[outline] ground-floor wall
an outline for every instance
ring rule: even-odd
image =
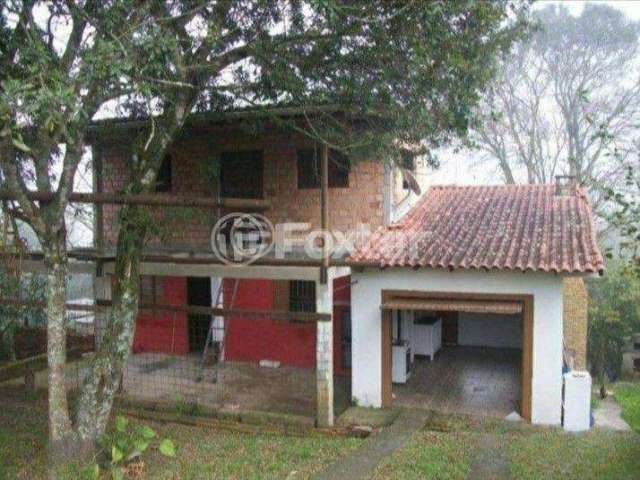
[[[280,321],[264,318],[235,316],[225,318],[225,360],[257,363],[263,360],[277,361],[283,365],[304,368],[315,368],[317,331],[315,323],[300,323],[293,321]],[[149,352],[182,355],[192,352],[193,345],[190,346],[189,317],[187,313],[157,310],[141,310],[137,319],[133,347],[134,354]],[[257,310],[287,309],[284,305],[275,305],[276,291],[276,281],[268,279],[237,279],[237,286],[235,279],[225,278],[223,282],[223,300],[225,308]],[[333,341],[334,368],[336,374],[347,375],[350,367],[346,361],[343,323],[350,322],[350,276],[341,276],[333,280]],[[161,297],[156,300],[161,304],[181,306],[188,305],[188,277],[158,276],[156,284]],[[199,348],[203,348],[208,322],[201,327]],[[210,297],[215,300],[215,291]]]
[[[284,365],[308,368],[314,368],[316,359],[316,329],[314,324],[277,321],[268,318],[262,319],[237,316],[225,318],[226,328],[225,359],[232,361],[244,361],[257,363],[262,360],[270,360],[279,362]],[[252,310],[274,310],[274,280],[239,280],[236,296],[231,306],[231,293],[235,280],[225,279],[225,303],[225,308],[232,308]]]
[[[146,352],[163,353],[181,355],[189,353],[188,323],[187,314],[183,312],[154,310],[141,310],[138,315],[133,345],[134,353]],[[185,305],[187,300],[187,286],[185,278],[175,277],[158,277],[157,284],[162,292],[163,304],[170,305]]]
[[[531,421],[538,424],[560,424],[562,404],[562,353],[563,321],[562,278],[553,274],[462,271],[452,271],[427,269],[417,270],[393,268],[385,270],[367,269],[352,273],[352,384],[353,400],[359,405],[377,407],[382,406],[382,356],[381,299],[383,290],[406,290],[430,292],[524,295],[533,295],[533,328]]]

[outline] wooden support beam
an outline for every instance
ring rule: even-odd
[[[264,310],[234,309],[229,309],[203,306],[187,305],[151,304],[140,304],[138,310],[150,310],[188,313],[217,316],[230,316],[260,318],[266,318],[278,321],[294,321],[302,323],[331,322],[331,314],[323,313]],[[90,305],[67,303],[66,307],[68,311],[97,312],[106,310],[113,306],[113,301],[100,301],[98,305]],[[0,304],[29,307],[46,307],[46,301],[31,301],[9,298],[0,298]]]
[[[320,171],[321,175],[321,187],[320,191],[321,213],[321,228],[323,232],[322,259],[322,264],[320,272],[320,283],[325,284],[327,283],[327,273],[329,265],[330,251],[329,253],[326,238],[329,233],[329,216],[328,193],[328,146],[324,143],[322,146]]]
[[[92,146],[93,170],[93,190],[98,195],[103,195],[103,181],[102,177],[103,171],[103,166],[102,149],[97,146]],[[102,252],[104,248],[104,225],[103,204],[96,203],[94,209],[94,245],[99,252]],[[97,273],[101,276],[101,271]],[[98,266],[98,270],[100,270],[100,266]]]
[[[168,254],[144,254],[141,258],[142,263],[174,264],[179,265],[225,265],[222,261],[213,256],[180,256]],[[314,258],[283,258],[263,257],[251,263],[250,266],[296,267],[304,268],[307,267],[323,267],[323,260]],[[115,255],[103,254],[99,252],[88,250],[77,250],[68,252],[68,257],[79,262],[98,262],[107,263],[115,261]],[[0,251],[0,259],[17,257],[34,262],[43,261],[43,254],[38,252],[30,252],[22,254]],[[333,259],[329,258],[329,267],[346,267],[350,266],[348,259]]]
[[[269,200],[257,199],[227,198],[218,199],[206,197],[195,197],[161,194],[150,194],[128,195],[116,193],[88,193],[74,192],[69,195],[69,202],[74,203],[132,205],[198,208],[214,208],[218,207],[241,210],[245,212],[253,211],[260,212],[265,211],[271,208],[271,204]],[[26,195],[31,201],[48,202],[55,200],[55,194],[51,192],[31,191]],[[0,200],[16,201],[16,195],[6,190],[0,190]]]

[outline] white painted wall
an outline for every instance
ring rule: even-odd
[[[459,314],[458,325],[458,344],[466,346],[476,346],[502,348],[513,348],[520,349],[522,345],[522,315],[516,315],[484,314],[463,312]]]
[[[472,293],[530,294],[534,296],[532,412],[532,422],[539,424],[560,424],[562,395],[562,277],[553,274],[467,271],[459,270],[451,272],[445,270],[423,269],[417,270],[395,268],[386,270],[372,269],[352,273],[352,278],[355,283],[352,287],[352,390],[354,399],[359,405],[381,407],[381,292],[385,289]]]

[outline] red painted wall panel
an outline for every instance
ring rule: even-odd
[[[316,332],[315,325],[241,317],[227,318],[225,351],[227,360],[255,362],[265,359],[279,361],[284,365],[309,368],[315,367],[315,352]],[[241,308],[258,310],[263,309],[270,310],[273,306],[273,282],[269,280],[240,280],[233,308]],[[225,307],[230,308],[234,279],[224,279],[224,291]]]
[[[308,368],[314,368],[316,361],[316,326],[309,324],[297,324],[293,322],[279,322],[271,320],[234,317],[227,320],[226,358],[230,360],[257,362],[264,359],[280,361],[284,365]],[[350,311],[350,276],[334,279],[334,300],[337,304],[334,308],[334,362],[336,374],[346,374],[350,371],[344,367],[342,350],[342,317]],[[236,294],[234,308],[259,309],[273,309],[273,282],[269,280],[240,280]],[[233,288],[235,279],[224,279],[225,307],[230,308]]]
[[[189,352],[187,315],[181,312],[141,311],[137,317],[133,348],[134,353],[153,352],[158,352],[172,354],[185,354]],[[174,305],[186,305],[187,301],[186,278],[182,277],[160,277],[163,291],[163,303]]]
[[[265,319],[238,317],[227,318],[225,351],[227,360],[237,361],[258,362],[264,359],[280,361],[284,365],[306,368],[315,368],[316,358],[316,325]],[[158,352],[176,354],[186,354],[189,350],[187,315],[182,313],[156,311],[158,312],[141,312],[138,316],[133,348],[135,353],[148,352]],[[334,362],[336,374],[348,374],[349,370],[343,365],[342,320],[350,312],[350,276],[334,279]],[[239,280],[233,308],[243,309],[268,310],[273,309],[274,286],[271,280],[252,280]],[[176,277],[161,277],[164,296],[163,303],[182,305],[187,304],[187,287],[186,278]],[[230,308],[235,279],[224,279],[224,303],[226,308]]]

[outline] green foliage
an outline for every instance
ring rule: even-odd
[[[640,468],[640,457],[638,453],[640,446],[640,437],[632,433],[615,432],[597,428],[581,434],[568,434],[560,429],[532,429],[521,435],[507,435],[500,438],[500,446],[508,452],[510,474],[507,478],[534,480],[560,479],[567,480],[612,480],[635,479]]]
[[[410,480],[427,479],[425,478],[462,480],[466,478],[473,478],[471,467],[474,456],[478,448],[476,435],[464,433],[452,433],[446,434],[421,431],[410,438],[406,445],[381,461],[372,477],[376,480],[389,480],[399,478]]]
[[[640,384],[636,383],[625,383],[616,385],[615,390],[615,395],[616,399],[620,404],[623,410],[622,415],[623,419],[638,433],[640,433]]]
[[[640,331],[640,279],[636,273],[627,269],[623,263],[617,262],[611,262],[603,278],[595,279],[588,282],[590,298],[589,305],[588,344],[589,361],[598,381],[604,382],[605,374],[615,378],[619,377],[622,361],[622,351],[624,344],[624,337],[633,331]]]
[[[0,303],[0,360],[16,360],[14,341],[15,334],[22,327],[37,327],[45,324],[45,316],[43,308],[34,306],[23,306]],[[43,299],[45,279],[37,275],[29,274],[18,276],[16,272],[9,269],[5,266],[0,267],[0,298],[18,298],[28,301],[39,301]]]
[[[103,436],[99,443],[102,450],[106,453],[108,460],[102,467],[109,472],[114,480],[118,480],[124,477],[125,472],[124,467],[131,462],[137,461],[153,447],[166,457],[175,457],[178,452],[174,443],[170,438],[159,439],[156,431],[146,425],[135,425],[123,416],[116,416],[113,430]],[[98,478],[101,470],[100,465],[96,462],[88,466],[84,471],[86,478]]]
[[[176,455],[176,448],[172,440],[168,439],[164,439],[160,444],[159,449],[160,452],[164,455],[168,457],[175,457]]]
[[[194,110],[221,112],[246,104],[261,110],[284,104],[312,111],[320,106],[313,125],[301,121],[303,133],[356,156],[378,152],[378,158],[393,159],[399,155],[398,142],[436,146],[466,132],[472,108],[492,76],[496,58],[523,29],[528,1],[496,0],[489,2],[389,2],[384,0],[349,2],[331,0],[304,2],[244,1],[217,2],[113,0],[106,2],[19,1],[4,2],[0,15],[0,184],[18,196],[11,213],[29,225],[39,238],[48,265],[62,271],[67,260],[65,213],[85,144],[90,141],[91,123],[106,103],[118,100],[118,116],[149,119],[146,126],[137,130],[131,143],[122,193],[152,193],[160,165]],[[145,241],[154,230],[154,218],[141,207],[128,205],[120,209],[113,311],[104,330],[114,333],[101,344],[105,354],[93,358],[112,363],[114,380],[129,351],[138,296],[138,268]],[[52,348],[63,350],[62,325],[65,313],[50,309],[48,324]],[[88,388],[80,394],[97,397],[79,405],[109,404],[109,384],[95,394]],[[54,193],[55,201],[34,203],[25,195],[32,185],[42,192]],[[85,430],[104,423],[81,411],[78,417]],[[51,406],[52,419],[69,417],[62,402]],[[63,380],[49,382],[50,391],[64,392]],[[49,289],[51,295],[64,296],[63,287]],[[98,139],[109,141],[108,131],[99,132]],[[50,422],[56,429],[64,422]],[[118,447],[125,461],[128,453]]]
[[[146,475],[125,477],[132,480],[181,479],[284,479],[288,477],[308,478],[314,473],[356,450],[362,444],[362,440],[352,438],[319,436],[303,437],[270,432],[262,434],[230,431],[226,429],[196,427],[173,423],[161,422],[153,425],[157,435],[143,460]],[[46,392],[39,391],[37,398],[25,399],[22,388],[4,385],[0,390],[0,480],[17,479],[36,480],[49,478],[47,474],[47,409]],[[60,480],[95,480],[95,463],[83,469],[75,464],[56,478]],[[155,450],[158,438],[170,437],[178,447],[177,456],[166,457]],[[100,480],[105,480],[111,477],[110,469],[102,468]]]
[[[630,260],[630,268],[635,270],[640,276],[640,160],[630,161],[618,158],[625,173],[625,182],[621,188],[607,187],[606,192],[607,197],[616,207],[609,217],[611,224],[617,228],[622,238],[620,245],[620,253]],[[636,156],[640,155],[639,151],[635,152]],[[609,252],[609,256],[613,256],[613,252]]]
[[[204,411],[197,401],[189,401],[185,400],[180,396],[177,397],[175,407],[177,412],[182,415],[195,417],[204,415]]]

